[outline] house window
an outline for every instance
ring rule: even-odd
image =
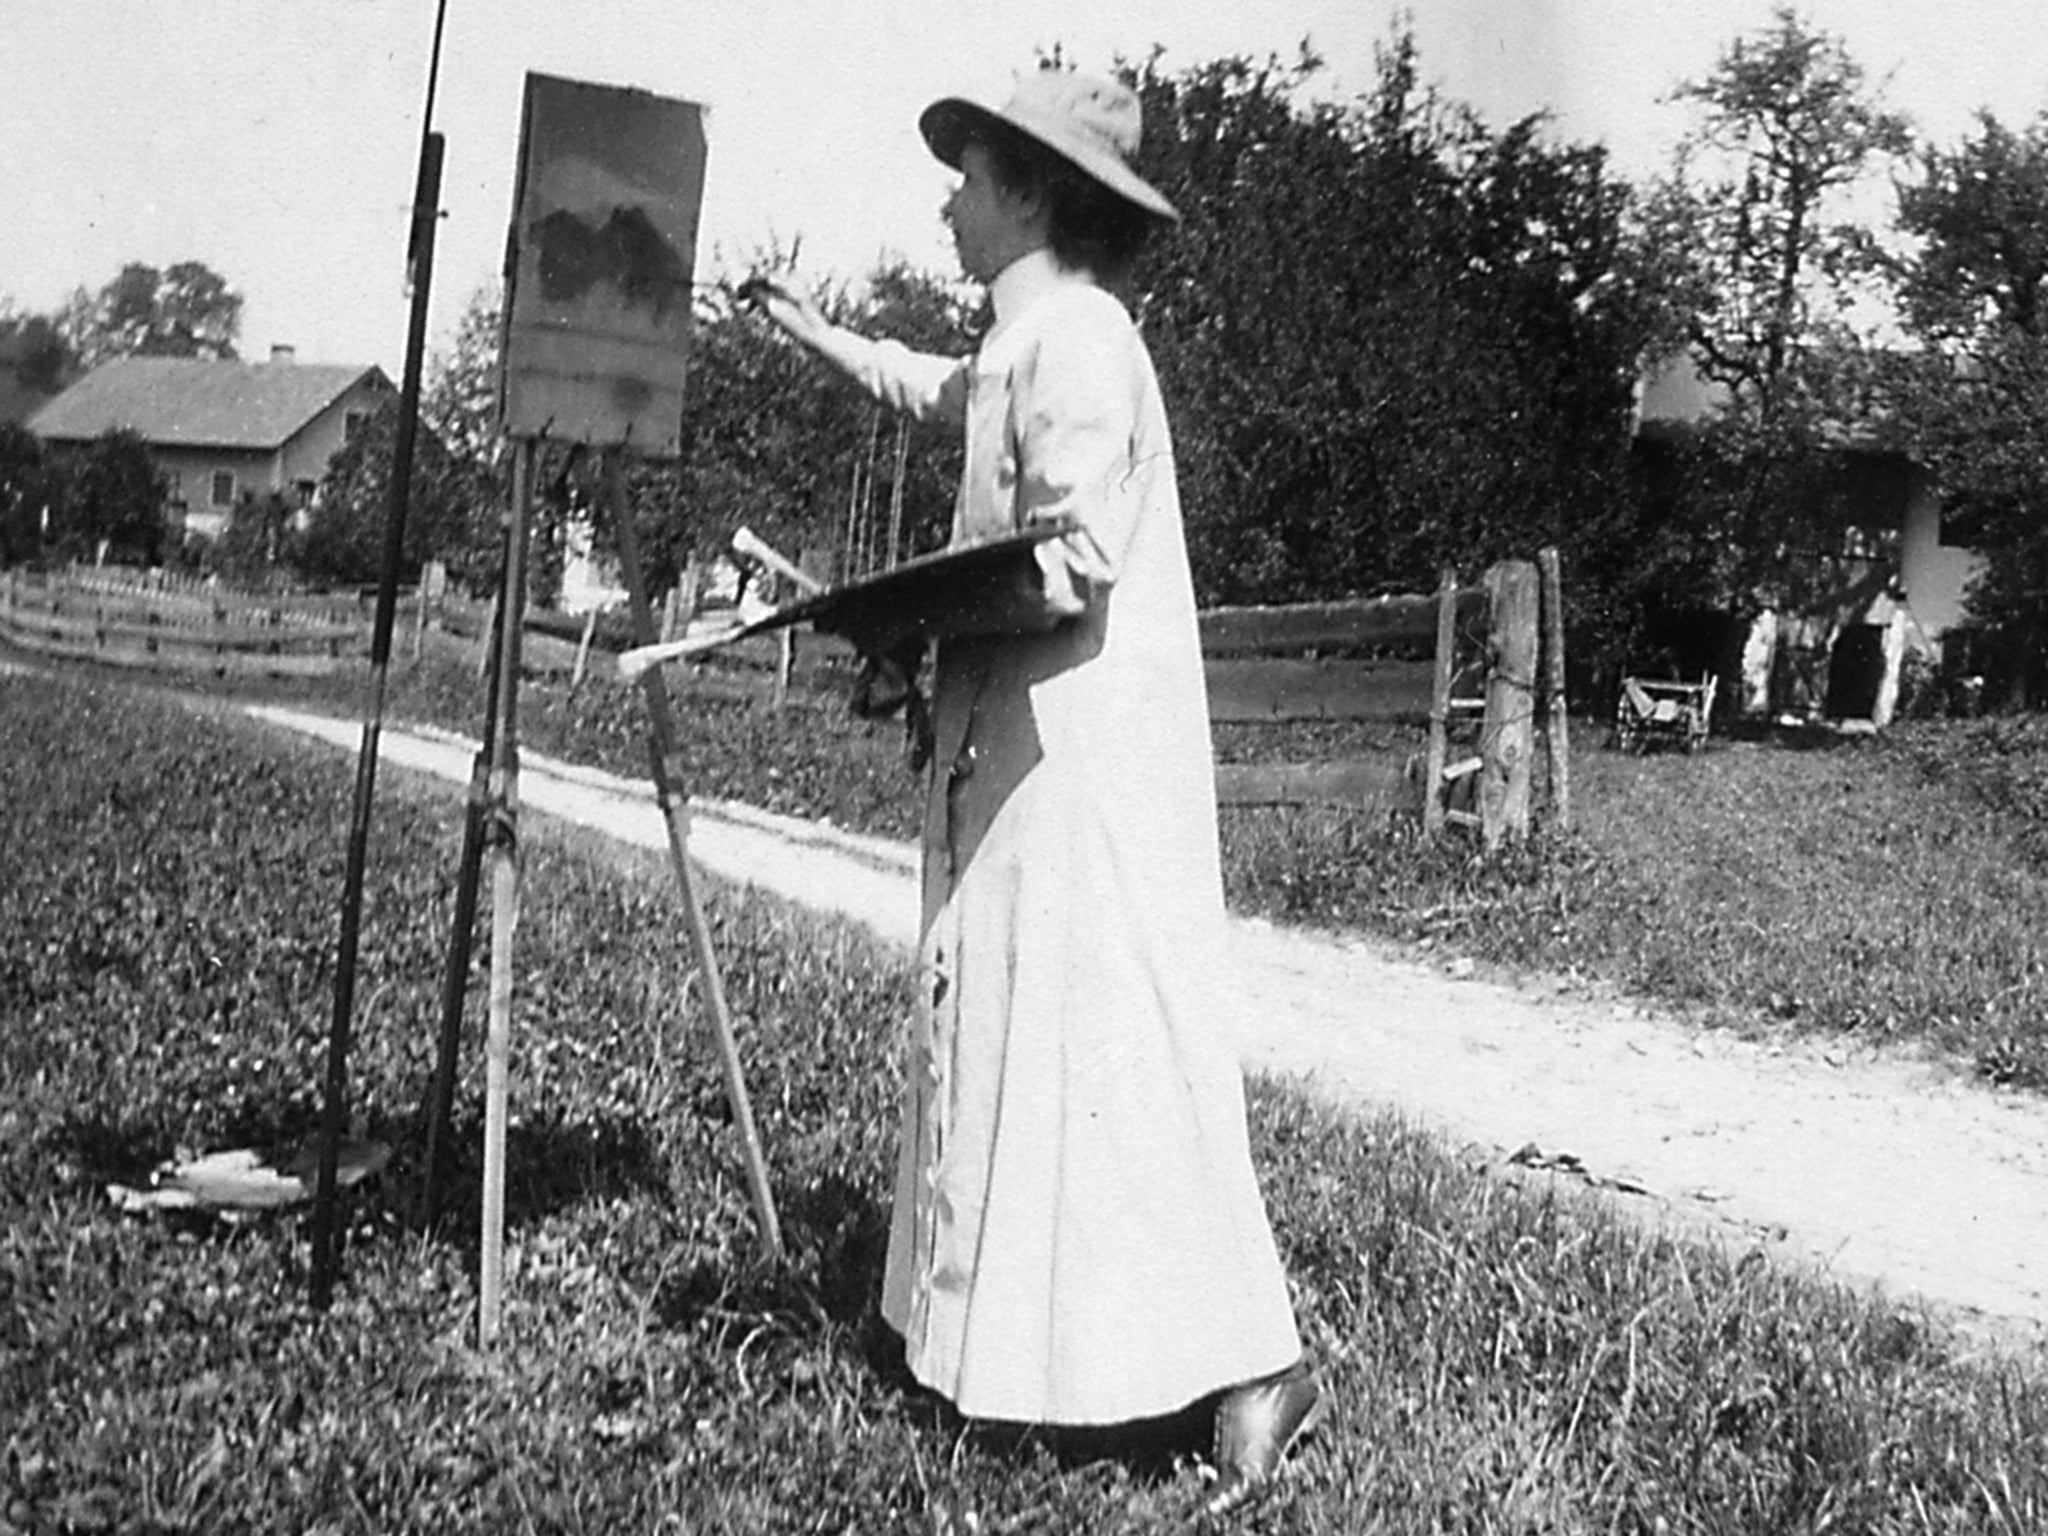
[[[236,489],[235,475],[230,471],[216,471],[212,474],[210,501],[212,506],[232,508],[235,502]]]
[[[317,490],[317,481],[302,478],[294,482],[297,506],[302,509],[311,507],[314,503]]]
[[[344,441],[354,442],[362,432],[368,420],[368,411],[350,410],[344,414]]]
[[[1945,503],[1940,510],[1938,541],[1940,547],[1972,550],[1981,548],[1987,541],[1985,516],[1982,507],[1958,507]]]

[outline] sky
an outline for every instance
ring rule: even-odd
[[[744,271],[767,247],[796,248],[805,276],[853,280],[889,256],[950,277],[955,263],[936,213],[951,181],[915,131],[919,110],[941,95],[1000,102],[1043,50],[1095,70],[1160,49],[1168,73],[1229,56],[1292,58],[1304,37],[1327,62],[1314,93],[1338,101],[1363,94],[1398,13],[1411,19],[1426,80],[1498,126],[1546,110],[1559,141],[1603,142],[1631,177],[1662,170],[1689,117],[1667,98],[1677,83],[1706,74],[1728,40],[1769,22],[1770,0],[1145,0],[449,0],[432,123],[448,144],[428,336],[444,348],[463,309],[502,266],[526,72],[643,89],[704,104],[710,148],[697,267],[700,278]],[[244,295],[242,355],[291,344],[302,362],[375,363],[399,377],[408,326],[403,262],[436,15],[436,0],[0,0],[0,307],[46,313],[80,286],[96,291],[128,262],[204,261]],[[1985,106],[2015,126],[2048,109],[2048,5],[2041,0],[1808,0],[1800,14],[1836,35],[1933,142],[1954,144]]]

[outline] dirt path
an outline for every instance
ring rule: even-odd
[[[1426,963],[1369,942],[1239,920],[1232,955],[1218,958],[1215,983],[1243,998],[1248,1066],[1297,1076],[1336,1102],[1392,1106],[1492,1162],[1534,1168],[1603,1188],[1644,1214],[1708,1227],[1895,1297],[1921,1299],[1974,1332],[2027,1347],[2048,1348],[2048,1099],[1992,1090],[1941,1065],[1899,1056],[1845,1056],[1804,1043],[1774,1047],[1702,1030],[1587,991],[1490,981],[1463,964]],[[909,847],[723,802],[692,802],[691,852],[710,871],[864,923],[888,943],[914,942],[916,853]],[[648,786],[522,752],[521,804],[649,848],[666,846]],[[385,730],[380,761],[466,785],[476,745],[450,736]],[[361,725],[258,707],[251,715],[355,751]]]

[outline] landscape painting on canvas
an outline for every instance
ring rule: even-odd
[[[502,421],[509,436],[622,447],[654,458],[675,456],[687,362],[692,275],[707,154],[700,106],[629,89],[528,74],[508,254]]]

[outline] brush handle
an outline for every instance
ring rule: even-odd
[[[735,553],[753,560],[792,582],[804,595],[814,595],[824,590],[824,584],[813,577],[768,544],[746,526],[742,526],[733,534],[732,547]]]
[[[728,630],[713,631],[670,641],[629,649],[620,653],[617,659],[618,674],[623,681],[634,681],[650,668],[661,663],[713,650],[726,643],[736,631],[744,626],[735,624]]]

